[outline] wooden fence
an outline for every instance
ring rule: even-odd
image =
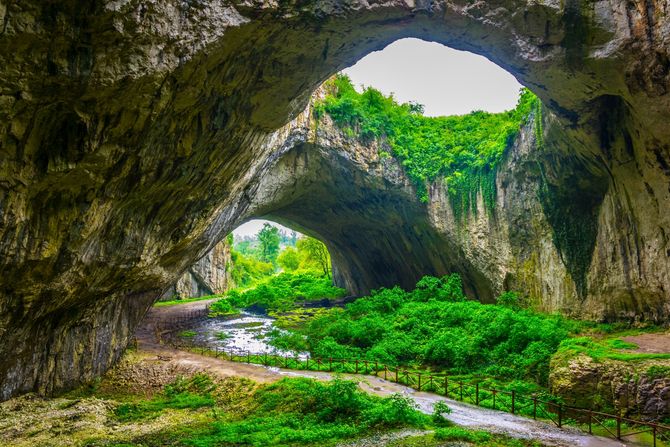
[[[559,427],[566,425],[576,426],[589,433],[614,438],[621,441],[628,440],[635,436],[635,442],[643,442],[654,447],[670,447],[670,426],[633,419],[617,415],[566,405],[557,397],[545,394],[529,394],[482,386],[479,380],[461,380],[442,374],[410,370],[400,367],[391,367],[378,361],[362,359],[316,358],[290,356],[273,353],[254,354],[248,351],[225,350],[220,348],[210,348],[180,341],[172,340],[172,344],[177,348],[230,361],[247,363],[288,369],[374,375],[417,390],[435,393],[449,398],[478,406],[548,421]]]

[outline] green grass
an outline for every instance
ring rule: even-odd
[[[223,295],[209,295],[207,296],[197,297],[181,299],[165,301],[160,301],[155,303],[153,307],[165,307],[191,303],[200,301],[214,299],[219,298]]]
[[[625,361],[623,362],[643,360],[670,359],[670,353],[649,353],[627,352],[625,351],[637,348],[637,345],[616,339],[598,339],[590,337],[574,337],[561,342],[558,351],[556,355],[557,359],[569,359],[579,354],[584,354],[592,358],[597,361],[610,360]]]
[[[186,330],[179,333],[179,337],[187,338],[191,338],[196,336],[197,334],[195,331],[191,330]]]

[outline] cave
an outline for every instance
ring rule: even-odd
[[[103,373],[118,359],[148,308],[190,267],[238,224],[255,216],[287,223],[325,241],[333,255],[335,280],[360,294],[380,285],[409,284],[421,273],[461,272],[470,293],[486,301],[505,288],[519,288],[535,298],[539,308],[607,320],[649,320],[666,324],[670,315],[670,212],[670,40],[668,12],[657,2],[604,3],[466,2],[231,3],[208,0],[193,2],[43,2],[31,0],[0,6],[1,77],[0,104],[0,340],[0,399],[31,391],[47,394],[76,386]],[[505,161],[508,167],[498,180],[500,220],[474,219],[466,234],[455,232],[436,187],[427,207],[418,202],[400,173],[390,182],[383,172],[399,172],[383,160],[345,157],[349,148],[325,137],[328,128],[311,129],[308,106],[312,94],[323,81],[365,55],[403,37],[414,37],[483,55],[508,71],[543,100],[541,148],[531,128]],[[340,218],[346,208],[363,231],[346,246],[338,245],[337,227],[321,227],[314,218]],[[297,207],[291,195],[307,193],[322,196],[333,187],[343,192],[320,210]],[[356,265],[361,252],[376,252],[372,267]],[[333,174],[314,179],[314,169],[327,162]],[[483,232],[497,237],[478,246],[471,243]],[[370,159],[379,169],[373,176],[362,174]],[[398,220],[388,227],[389,203]],[[319,131],[324,138],[309,140],[310,133]],[[407,243],[423,248],[409,253]],[[407,264],[398,270],[398,255]]]

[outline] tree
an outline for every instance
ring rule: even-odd
[[[263,227],[259,232],[257,236],[260,244],[261,259],[266,262],[271,262],[273,265],[276,264],[277,258],[279,252],[280,238],[279,229],[267,223],[265,223]]]
[[[299,239],[297,242],[297,248],[304,256],[306,262],[314,264],[323,271],[324,275],[330,278],[331,274],[331,261],[329,253],[326,246],[323,243],[316,239],[307,236]]]
[[[294,271],[298,269],[300,265],[300,259],[298,251],[294,248],[289,246],[280,252],[277,261],[278,263],[285,271],[290,272]]]

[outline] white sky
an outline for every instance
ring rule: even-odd
[[[491,112],[499,112],[515,107],[521,86],[512,75],[483,57],[467,52],[455,50],[437,43],[408,38],[396,41],[380,51],[369,54],[344,72],[349,75],[355,86],[363,85],[374,87],[386,94],[394,93],[396,99],[402,102],[415,101],[425,106],[425,114],[429,116],[464,114],[474,110],[483,110]]]
[[[274,222],[266,220],[254,219],[256,220],[251,220],[240,226],[233,231],[234,237],[235,239],[236,237],[251,236],[257,234],[262,228],[265,223],[268,223],[280,229],[286,231],[289,235],[292,231],[291,229]]]

